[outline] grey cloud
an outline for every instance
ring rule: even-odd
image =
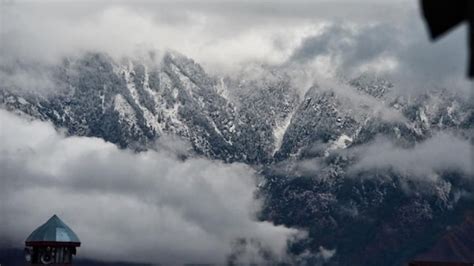
[[[457,172],[467,177],[472,182],[474,179],[473,151],[474,147],[469,141],[446,133],[440,133],[423,142],[418,144],[411,148],[406,149],[399,147],[387,140],[379,139],[373,143],[359,148],[355,150],[359,157],[358,162],[350,170],[355,171],[377,169],[391,169],[401,174],[418,180],[431,182],[436,180],[440,173],[448,171]]]
[[[389,22],[382,20],[375,23],[331,23],[320,32],[303,39],[299,47],[294,50],[288,61],[292,63],[296,62],[306,66],[318,59],[325,58],[331,59],[325,64],[330,64],[337,74],[345,77],[354,78],[365,72],[370,72],[386,77],[395,82],[397,92],[417,94],[432,89],[447,88],[467,95],[471,90],[471,86],[465,77],[467,52],[466,45],[467,41],[464,29],[460,29],[446,39],[434,44],[429,41],[423,23],[417,14],[412,11],[400,15],[400,22]]]
[[[340,57],[342,61],[344,69],[348,69],[348,66],[354,66],[358,63],[370,61],[384,53],[389,53],[391,48],[399,46],[396,39],[396,32],[392,27],[380,24],[367,26],[361,29],[354,29],[352,25],[343,25],[337,24],[328,26],[324,29],[323,33],[304,39],[300,47],[294,51],[290,61],[295,60],[301,62],[306,62],[312,60],[317,56],[324,55],[334,55]]]
[[[84,242],[78,253],[83,257],[107,260],[141,261],[170,264],[195,263],[224,263],[233,251],[233,244],[236,239],[252,239],[260,244],[251,246],[238,258],[244,262],[261,263],[264,258],[257,256],[260,248],[267,250],[276,259],[284,259],[287,241],[303,233],[296,230],[256,220],[255,213],[260,209],[260,202],[254,199],[256,173],[250,168],[241,164],[225,164],[199,158],[193,158],[183,161],[170,149],[160,152],[151,152],[136,153],[118,148],[99,139],[78,137],[64,137],[49,124],[36,121],[29,121],[4,111],[0,111],[2,145],[0,149],[1,189],[0,202],[1,223],[0,234],[1,244],[21,247],[24,240],[33,229],[55,213],[67,221]]]
[[[322,258],[326,261],[331,259],[336,253],[336,249],[326,249],[325,247],[321,246],[319,248],[319,253],[321,258]]]
[[[54,72],[51,66],[40,63],[42,62],[37,62],[31,65],[20,64],[17,62],[5,61],[0,59],[0,83],[3,88],[7,88],[15,91],[29,93],[39,93],[42,95],[47,95],[56,92],[60,86],[58,83],[57,79],[54,79]]]
[[[329,249],[323,246],[319,246],[319,251],[314,253],[312,253],[307,250],[300,254],[299,257],[302,261],[299,262],[299,265],[309,265],[320,266],[328,264],[332,258],[336,255],[337,251],[336,249]]]
[[[448,190],[453,189],[459,190],[463,197],[472,197],[468,193],[464,194],[463,190],[470,191],[474,186],[474,146],[469,139],[446,132],[438,132],[437,134],[411,147],[403,147],[386,138],[380,137],[370,143],[353,146],[343,150],[334,151],[334,154],[352,162],[341,174],[348,178],[391,178],[396,176],[406,193],[415,193],[437,194],[440,187]],[[317,180],[323,180],[331,176],[330,172],[334,169],[325,162],[325,158],[321,157],[328,146],[316,143],[314,152],[315,157],[310,159],[285,161],[272,166],[271,173],[278,176],[311,177]],[[358,211],[343,206],[343,211],[350,215],[356,215]]]
[[[114,57],[132,56],[154,50],[174,49],[192,58],[204,66],[209,72],[226,75],[235,75],[243,66],[253,63],[279,66],[294,62],[305,63],[300,68],[318,71],[321,66],[338,75],[351,76],[368,70],[388,74],[396,83],[398,92],[417,92],[436,87],[445,87],[463,92],[470,92],[470,87],[465,78],[466,44],[462,29],[435,45],[429,41],[415,1],[389,1],[382,3],[374,1],[291,1],[287,0],[269,1],[168,1],[152,2],[102,1],[82,4],[74,1],[23,2],[16,1],[2,9],[3,24],[0,28],[1,56],[10,60],[0,62],[3,66],[20,59],[35,65],[39,60],[53,64],[65,56],[77,55],[85,51],[104,52]],[[312,59],[326,56],[332,59],[316,65],[309,64]],[[289,64],[290,72],[299,67],[294,64]],[[1,77],[10,82],[18,79]],[[23,76],[17,74],[21,85]]]

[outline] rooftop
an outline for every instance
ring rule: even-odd
[[[57,242],[80,243],[80,241],[76,234],[56,215],[53,215],[47,222],[42,225],[32,232],[25,242]]]

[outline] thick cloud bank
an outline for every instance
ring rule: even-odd
[[[285,254],[287,241],[299,233],[295,230],[255,220],[255,213],[261,205],[254,197],[256,176],[253,170],[242,164],[224,164],[200,158],[193,158],[182,161],[171,148],[160,152],[133,153],[96,138],[66,137],[47,123],[27,120],[2,110],[0,114],[1,129],[0,164],[1,181],[0,192],[0,238],[5,244],[20,247],[29,233],[55,213],[65,220],[78,234],[83,244],[79,251],[82,257],[107,260],[144,261],[168,264],[195,263],[223,263],[230,258],[235,262],[261,262],[262,258],[281,259]]]

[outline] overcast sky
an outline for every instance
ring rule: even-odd
[[[353,77],[365,72],[388,74],[405,91],[443,87],[467,91],[466,68],[466,30],[462,26],[452,34],[434,44],[430,42],[420,14],[417,1],[394,0],[390,1],[312,1],[308,0],[226,1],[199,0],[191,1],[75,1],[71,0],[45,1],[4,1],[2,8],[2,23],[0,28],[2,64],[7,64],[13,60],[34,60],[42,62],[56,62],[60,58],[88,51],[101,51],[117,57],[142,55],[151,50],[160,51],[175,50],[194,59],[212,73],[231,75],[245,65],[252,64],[299,67],[327,76],[343,75]]]

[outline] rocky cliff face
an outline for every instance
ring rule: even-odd
[[[0,103],[3,108],[35,119],[48,120],[71,135],[100,137],[123,148],[139,150],[155,148],[154,141],[161,136],[170,134],[179,136],[191,142],[194,153],[228,162],[243,162],[258,168],[265,178],[259,189],[266,202],[261,218],[281,224],[308,229],[309,238],[292,244],[292,251],[296,258],[310,264],[319,263],[338,265],[396,265],[413,256],[428,245],[451,224],[458,222],[464,210],[473,208],[472,201],[459,195],[473,192],[472,178],[453,169],[439,172],[435,182],[422,182],[389,169],[353,172],[350,167],[358,161],[357,154],[351,152],[382,136],[402,147],[411,147],[442,131],[447,131],[472,141],[474,122],[473,103],[441,90],[414,98],[403,98],[392,93],[393,86],[390,82],[367,75],[351,81],[333,85],[315,84],[302,94],[300,88],[295,88],[289,75],[283,69],[267,69],[255,78],[241,75],[220,78],[209,75],[194,61],[178,54],[167,53],[158,65],[130,59],[117,62],[105,55],[91,53],[79,58],[66,60],[54,70],[56,92],[47,96],[31,93],[21,93],[14,89],[2,87],[0,91]],[[336,250],[331,259],[321,259],[320,249]],[[343,86],[351,92],[347,93],[336,86]]]

